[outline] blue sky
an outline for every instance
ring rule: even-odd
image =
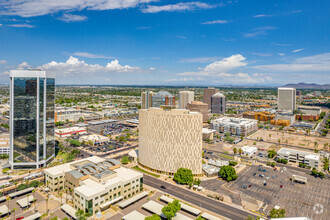
[[[61,0],[5,0],[0,2],[0,83],[8,83],[10,69],[34,68],[39,67],[48,71],[56,72],[57,84],[159,85],[277,85],[302,82],[311,83],[330,83],[330,46],[329,41],[330,1],[324,0],[313,1],[307,0],[266,0],[209,1],[117,0],[77,0],[73,1]]]

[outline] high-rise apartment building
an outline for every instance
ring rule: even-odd
[[[12,169],[19,168],[37,168],[45,165],[50,159],[54,157],[55,151],[54,126],[55,126],[54,118],[55,106],[55,80],[54,76],[40,70],[12,70],[10,73],[10,157],[9,161]]]
[[[293,113],[293,112],[296,108],[296,89],[294,88],[278,88],[278,109],[282,111],[287,111]]]
[[[216,114],[224,114],[226,111],[226,103],[225,96],[221,93],[219,92],[211,96],[211,113]]]
[[[149,110],[141,109],[139,113],[139,164],[145,168],[162,174],[173,175],[180,167],[191,169],[194,175],[198,175],[202,174],[202,131],[203,125],[202,118],[202,114],[183,109],[164,110],[161,108],[150,108]]]
[[[187,109],[192,112],[200,112],[203,116],[203,122],[207,122],[209,120],[208,111],[208,105],[205,103],[198,101],[194,101],[192,102],[187,104]]]
[[[179,91],[179,109],[186,109],[187,105],[188,104],[192,102],[193,100],[194,102],[194,92],[192,91]]]
[[[213,95],[219,92],[219,89],[217,89],[213,87],[208,87],[210,88],[204,89],[204,93],[203,102],[207,104],[208,104],[208,109],[211,109],[211,99],[212,95]]]
[[[152,96],[155,94],[151,91],[145,91],[147,92],[142,92],[141,95],[141,109],[149,109],[147,108],[152,107]]]
[[[159,92],[153,95],[152,98],[152,107],[156,107],[159,108],[161,106],[175,106],[175,96],[166,91],[159,91]]]

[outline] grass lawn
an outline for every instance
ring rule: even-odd
[[[234,159],[234,157],[226,155],[220,154],[219,155],[219,156],[232,160]]]
[[[140,167],[136,166],[132,168],[134,169],[141,172],[151,175],[157,178],[161,177],[160,176],[160,175],[155,174],[142,169]]]

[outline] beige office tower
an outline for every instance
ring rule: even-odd
[[[296,89],[294,88],[278,88],[278,109],[282,111],[288,111],[292,113],[296,108]]]
[[[208,87],[210,88],[204,89],[204,93],[203,102],[207,104],[208,104],[208,109],[211,109],[211,99],[212,95],[213,95],[219,92],[219,89],[217,89],[213,87]]]
[[[152,97],[154,93],[151,91],[145,91],[147,92],[142,92],[141,95],[141,109],[149,109],[147,108],[152,107]]]
[[[185,109],[187,108],[187,104],[192,103],[190,102],[194,101],[194,92],[192,91],[179,91],[179,109]]]
[[[208,111],[208,105],[205,103],[198,101],[194,101],[192,102],[187,104],[187,109],[192,112],[200,112],[203,116],[203,122],[207,122],[209,120]]]
[[[202,121],[202,114],[183,109],[164,110],[160,108],[151,108],[149,109],[141,109],[139,112],[139,163],[141,166],[154,172],[160,173],[173,176],[180,167],[191,169],[194,175],[202,175],[202,130],[203,126]]]

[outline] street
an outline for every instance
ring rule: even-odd
[[[202,208],[210,211],[230,219],[245,219],[249,216],[255,216],[255,215],[243,210],[223,203],[193,192],[189,190],[185,189],[155,178],[148,175],[144,175],[144,184],[155,188],[164,192],[172,195],[180,199],[184,200]],[[161,188],[162,185],[166,187],[166,189]]]

